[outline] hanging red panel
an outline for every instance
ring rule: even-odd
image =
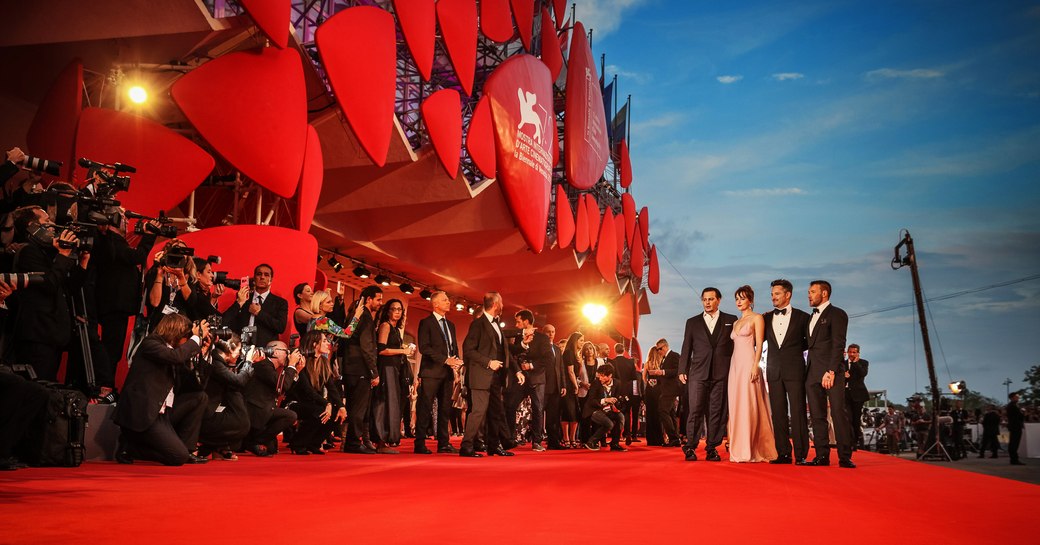
[[[633,326],[633,338],[638,335],[639,331],[640,311],[638,302],[634,297],[633,302],[633,306],[631,310]]]
[[[659,292],[660,282],[660,276],[656,245],[652,245],[650,251],[649,266],[647,275],[648,287],[655,295]]]
[[[634,335],[633,312],[634,300],[632,294],[627,292],[612,304],[609,314],[611,324],[618,333],[626,339],[631,339]]]
[[[439,0],[436,5],[437,18],[442,32],[444,43],[461,86],[466,94],[471,96],[476,62],[477,30],[477,12],[474,0]]]
[[[584,196],[589,222],[589,241],[590,249],[596,249],[598,241],[598,236],[600,229],[600,212],[598,204],[595,198],[590,194],[585,194]]]
[[[422,116],[435,151],[448,176],[454,179],[458,175],[458,171],[462,141],[462,125],[459,92],[453,89],[443,89],[434,93],[425,100],[421,106]]]
[[[298,224],[298,229],[303,232],[309,232],[320,194],[323,180],[324,169],[321,143],[317,132],[313,126],[308,125],[307,143],[304,163],[296,199]]]
[[[328,284],[328,279],[327,275],[324,271],[319,268],[315,268],[315,274],[314,283],[312,287],[315,292],[325,290]]]
[[[556,220],[557,242],[560,249],[565,248],[569,246],[574,239],[575,231],[575,222],[572,209],[565,191],[562,185],[556,185]]]
[[[553,89],[548,69],[535,57],[521,53],[504,61],[489,77],[483,90],[490,99],[496,137],[498,179],[514,219],[530,249],[537,254],[542,251],[545,242],[551,184],[553,150],[557,145],[553,104]]]
[[[83,68],[81,60],[77,58],[68,64],[56,78],[37,110],[26,137],[28,152],[36,157],[63,162],[58,178],[68,181],[75,161],[74,148],[78,121],[82,110],[83,78]]]
[[[648,251],[650,246],[649,241],[649,216],[647,207],[643,207],[640,211],[638,216],[639,228],[639,232],[642,238],[642,246],[644,251]]]
[[[622,139],[618,146],[620,183],[622,187],[627,189],[631,184],[633,179],[631,163],[629,152],[626,140]]]
[[[576,218],[575,243],[575,250],[579,253],[584,253],[590,249],[590,236],[588,207],[586,206],[584,196],[580,196],[576,203],[577,207]]]
[[[288,35],[290,26],[291,0],[239,0],[240,4],[264,34],[279,48],[285,48],[288,42]]]
[[[513,21],[508,0],[480,0],[480,24],[483,34],[489,39],[498,43],[505,43],[511,41],[514,35]]]
[[[214,168],[214,159],[193,142],[160,124],[145,118],[119,111],[88,107],[81,114],[76,139],[76,156],[108,164],[119,162],[136,167],[137,172],[131,175],[130,190],[118,194],[118,199],[125,208],[141,214],[157,216],[160,210],[169,210],[184,200]],[[75,179],[85,180],[86,170],[76,166]]]
[[[511,0],[512,9],[516,22],[516,26],[520,36],[523,46],[528,52],[532,52],[532,35],[534,19],[535,0]]]
[[[616,284],[617,280],[616,275],[617,264],[615,230],[612,212],[609,207],[605,211],[600,226],[596,256],[596,265],[601,275],[608,283]]]
[[[621,195],[622,209],[622,213],[624,217],[626,238],[627,242],[630,247],[634,245],[636,240],[634,237],[634,230],[637,223],[637,217],[634,198],[630,193],[624,193]]]
[[[637,242],[630,247],[630,265],[633,275],[637,278],[641,278],[643,275],[643,269],[645,252],[642,245]],[[636,240],[640,237],[640,229],[637,225],[635,232]]]
[[[394,9],[401,27],[404,38],[410,52],[423,79],[428,81],[431,76],[435,49],[436,25],[435,0],[394,0]]]
[[[493,179],[496,175],[495,140],[490,103],[486,95],[480,99],[471,116],[466,141],[466,148],[473,161],[485,177]]]
[[[339,12],[318,28],[316,38],[319,52],[337,101],[347,118],[349,124],[368,156],[380,167],[385,165],[394,123],[394,108],[396,77],[396,32],[392,15],[382,9],[367,6],[349,8]]]
[[[643,367],[643,358],[640,346],[638,341],[635,337],[632,340],[632,345],[630,350],[631,356],[635,361],[637,370],[641,371]]]
[[[602,176],[609,156],[603,100],[595,61],[583,27],[580,22],[575,24],[571,44],[567,77],[564,137],[564,145],[567,181],[574,187],[582,190],[591,188]]]
[[[174,101],[204,138],[225,158],[245,175],[271,191],[288,198],[294,194],[299,181],[306,146],[307,130],[306,92],[301,58],[295,49],[264,48],[258,51],[245,51],[228,54],[206,63],[182,77],[172,86],[171,94]]]
[[[617,251],[617,258],[618,264],[622,262],[626,245],[625,222],[623,214],[620,214],[614,217],[615,229],[615,235]]]
[[[552,4],[553,10],[555,17],[555,21],[557,30],[562,28],[564,19],[566,14],[566,10],[567,0],[553,0]]]
[[[557,36],[551,24],[548,24],[549,19],[547,10],[543,6],[542,11],[542,22],[540,35],[541,49],[541,59],[550,70],[552,82],[556,82],[559,77],[564,63]]]

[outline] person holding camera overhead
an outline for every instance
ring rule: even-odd
[[[288,306],[287,301],[271,292],[274,273],[272,266],[264,263],[255,267],[252,280],[249,285],[243,284],[238,291],[237,300],[224,312],[223,323],[240,335],[244,327],[251,326],[257,329],[249,345],[264,346],[271,341],[276,339],[285,331],[288,317]]]
[[[297,455],[318,454],[323,456],[326,452],[321,445],[332,432],[335,425],[346,420],[347,414],[339,388],[338,378],[333,371],[330,360],[331,345],[325,334],[317,331],[310,331],[300,340],[306,362],[287,398],[295,402],[294,409],[299,419],[299,426],[289,443],[290,450]]]
[[[116,455],[116,462],[130,464],[136,459],[156,461],[165,465],[178,466],[187,463],[205,463],[208,459],[190,454],[196,445],[184,437],[193,429],[197,431],[205,406],[191,414],[179,419],[172,418],[170,414],[175,401],[173,389],[177,370],[188,370],[192,358],[199,354],[202,339],[209,337],[209,325],[204,321],[194,324],[186,317],[175,312],[162,317],[151,334],[143,340],[134,357],[113,419],[122,431]]]
[[[192,250],[188,248],[184,242],[178,239],[171,239],[164,245],[163,249],[155,254],[153,264],[145,275],[146,315],[150,331],[154,330],[164,316],[172,314],[188,314],[188,309],[194,305],[193,293],[188,280],[195,278],[195,264],[191,257]]]

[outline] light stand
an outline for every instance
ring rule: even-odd
[[[927,459],[930,454],[942,461],[953,461],[939,439],[939,411],[941,407],[941,395],[936,377],[932,352],[928,333],[924,303],[913,241],[909,232],[904,229],[902,239],[894,248],[894,257],[891,265],[894,270],[910,265],[915,299],[924,348],[933,400],[933,412],[928,434],[927,442],[928,446],[921,455],[921,459]],[[906,252],[905,258],[901,256],[900,251],[905,246]]]

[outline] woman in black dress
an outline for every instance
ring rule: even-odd
[[[406,359],[414,349],[413,345],[403,346],[403,338],[406,316],[403,303],[397,299],[391,299],[382,306],[378,318],[377,341],[378,354],[377,359],[380,380],[373,397],[372,406],[372,434],[377,442],[377,453],[386,454],[395,454],[399,452],[394,447],[400,443],[402,419],[401,402],[401,384],[402,374],[407,370]]]
[[[579,356],[580,348],[584,343],[584,335],[580,332],[573,332],[567,340],[562,356],[562,360],[564,367],[564,386],[567,393],[561,401],[561,423],[563,431],[563,439],[566,445],[573,448],[577,448],[577,431],[580,414],[577,395],[581,385],[578,378],[580,374],[580,363]],[[585,392],[587,392],[588,385],[586,383]]]
[[[655,345],[648,350],[646,362],[643,372],[643,376],[646,386],[644,393],[645,416],[646,422],[645,436],[648,446],[663,446],[664,442],[663,432],[658,415],[659,394],[657,380],[649,372],[661,369],[662,355]]]
[[[310,320],[314,317],[311,309],[311,300],[314,292],[312,287],[308,283],[304,282],[296,285],[293,290],[293,296],[297,306],[296,307],[293,314],[293,323],[298,334],[302,337],[307,331]]]

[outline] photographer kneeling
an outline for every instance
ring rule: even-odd
[[[242,347],[240,337],[234,333],[225,339],[217,338],[212,340],[208,365],[203,366],[202,379],[208,401],[199,437],[200,444],[198,456],[205,457],[212,453],[214,459],[229,460],[238,460],[231,447],[240,443],[250,431],[250,421],[242,391],[249,382],[253,372],[252,367],[247,364],[238,365]]]
[[[135,355],[113,418],[122,431],[115,459],[121,463],[133,463],[134,458],[157,461],[165,465],[179,466],[185,463],[205,463],[207,459],[190,454],[196,445],[185,443],[180,436],[181,430],[197,430],[202,416],[201,410],[185,415],[177,421],[171,420],[170,411],[174,404],[175,373],[188,371],[193,357],[199,354],[201,339],[209,336],[209,325],[204,321],[194,325],[187,317],[179,314],[169,314],[162,317],[151,334],[143,340]]]
[[[299,426],[289,445],[292,452],[299,455],[314,454],[326,454],[321,445],[330,435],[335,425],[345,420],[347,415],[339,385],[339,378],[334,372],[330,363],[331,345],[326,336],[318,331],[309,331],[301,340],[301,347],[306,359],[305,367],[300,373],[297,381],[290,392],[288,398],[295,402],[294,409],[299,417]]]
[[[294,411],[277,406],[278,397],[292,388],[298,377],[297,373],[306,364],[299,350],[289,350],[284,342],[275,340],[267,343],[265,353],[269,356],[253,365],[253,377],[245,386],[243,393],[248,409],[250,424],[250,430],[243,442],[244,449],[258,456],[269,456],[277,453],[277,435],[287,430],[297,421],[297,415]]]

